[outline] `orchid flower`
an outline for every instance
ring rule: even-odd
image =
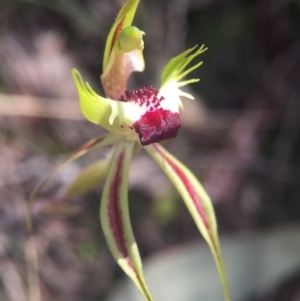
[[[181,80],[192,71],[200,66],[203,62],[199,62],[187,69],[190,63],[207,49],[203,46],[196,46],[185,51],[169,61],[162,72],[160,90],[150,86],[133,91],[127,90],[127,80],[133,71],[143,71],[145,66],[143,55],[144,44],[143,39],[144,32],[131,25],[138,5],[139,0],[127,0],[120,11],[108,36],[105,49],[103,63],[103,72],[100,78],[107,97],[99,96],[88,83],[84,82],[78,70],[72,70],[72,75],[78,91],[82,113],[89,121],[105,128],[109,133],[101,137],[91,140],[67,157],[33,192],[29,201],[30,209],[35,197],[42,187],[48,181],[64,166],[92,149],[108,146],[112,147],[111,155],[89,167],[70,185],[67,194],[80,193],[86,191],[105,180],[105,183],[101,200],[100,219],[106,240],[113,256],[119,265],[133,281],[147,301],[152,299],[143,275],[141,260],[130,222],[128,203],[128,174],[130,162],[134,153],[141,147],[154,159],[177,189],[185,203],[200,232],[208,244],[215,260],[220,276],[224,292],[225,300],[229,300],[229,295],[219,242],[215,215],[211,200],[193,173],[157,142],[176,137],[180,124],[179,109],[183,107],[180,97],[194,98],[190,95],[182,91],[181,87],[199,81],[198,79]]]

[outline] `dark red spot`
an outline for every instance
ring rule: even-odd
[[[126,102],[128,101],[124,98],[124,96],[122,94],[119,100],[119,101]]]
[[[147,87],[132,91],[127,90],[125,91],[125,95],[122,95],[119,100],[125,102],[132,102],[136,103],[140,106],[144,106],[148,107],[152,105],[160,105],[160,104],[164,99],[164,97],[160,96],[159,98],[158,93],[160,92],[151,86],[147,86]]]
[[[177,132],[181,125],[180,119],[178,113],[174,113],[168,110],[154,110],[152,111],[148,111],[137,121],[133,125],[135,130],[138,134],[142,145],[147,145],[164,140],[173,138],[177,136]]]

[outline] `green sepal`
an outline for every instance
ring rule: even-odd
[[[112,134],[107,134],[100,137],[92,139],[73,152],[64,160],[38,185],[36,187],[29,196],[28,203],[27,226],[29,230],[32,230],[32,207],[37,195],[45,185],[49,181],[64,167],[68,164],[85,154],[89,151],[95,148],[106,147],[104,146],[112,145],[122,138]]]
[[[145,281],[143,273],[141,260],[132,229],[130,219],[128,201],[128,178],[129,166],[132,155],[136,148],[136,142],[132,141],[121,140],[116,146],[102,195],[100,211],[100,220],[105,237],[110,250],[113,256],[119,265],[123,270],[132,280],[147,301],[153,301]]]
[[[91,87],[88,82],[84,82],[80,73],[76,69],[72,69],[72,76],[75,82],[78,91],[81,110],[83,114],[90,122],[94,123],[103,127],[108,131],[115,134],[120,135],[124,135],[128,132],[128,128],[121,127],[121,124],[118,118],[119,112],[119,107],[123,105],[114,100],[107,98],[102,97],[95,92]]]
[[[230,301],[229,292],[225,270],[222,258],[217,229],[217,225],[213,206],[210,198],[198,180],[190,170],[167,151],[160,144],[154,144],[144,147],[145,149],[153,158],[162,169],[176,188],[183,199],[200,232],[208,244],[213,255],[220,277],[223,288],[224,296],[226,301]]]
[[[83,114],[90,122],[101,125],[105,128],[105,124],[109,125],[109,117],[111,116],[112,112],[111,104],[111,100],[103,97],[95,93],[88,83],[83,81],[82,77],[78,70],[72,68],[72,76],[77,88],[79,96],[80,103],[80,107]]]
[[[102,97],[95,92],[87,82],[84,82],[80,74],[77,70],[73,69],[72,74],[74,80],[78,91],[80,101],[80,105],[83,115],[91,122],[101,126],[111,133],[119,135],[126,136],[130,140],[138,140],[137,133],[133,129],[133,123],[137,121],[140,117],[140,106],[134,102],[130,102],[118,101]]]
[[[87,193],[91,191],[103,182],[106,178],[109,170],[110,164],[111,156],[109,156],[104,159],[98,161],[91,164],[82,170],[79,174],[68,186],[64,194],[63,199],[67,199],[81,195]]]
[[[123,28],[130,26],[133,20],[137,7],[139,3],[139,0],[127,0],[121,9],[108,35],[105,48],[103,62],[103,71],[104,71],[109,60],[110,55],[113,48],[117,40],[119,35]]]

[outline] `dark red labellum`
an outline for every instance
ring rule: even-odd
[[[168,110],[159,109],[155,110],[148,111],[137,121],[133,125],[136,132],[139,135],[140,141],[143,146],[162,141],[167,139],[176,138],[178,130],[181,126],[180,118],[178,113],[174,113]]]

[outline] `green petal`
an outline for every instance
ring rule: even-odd
[[[119,113],[119,107],[123,105],[118,102],[107,98],[103,98],[95,92],[87,82],[85,83],[82,78],[80,73],[76,69],[72,69],[72,75],[74,80],[78,91],[80,103],[81,110],[83,114],[90,122],[94,123],[103,127],[108,131],[118,135],[126,135],[129,131],[128,127],[123,127],[118,117]]]
[[[128,26],[130,26],[133,20],[137,7],[139,3],[139,0],[127,0],[121,9],[109,33],[106,43],[103,62],[103,70],[105,70],[107,64],[112,50],[122,29]]]
[[[93,91],[89,84],[84,82],[80,73],[76,69],[72,69],[72,76],[75,82],[78,91],[80,102],[81,111],[86,118],[91,122],[97,124],[103,124],[104,128],[106,123],[109,124],[108,120],[112,113],[111,100],[100,96]]]
[[[103,127],[108,131],[115,134],[126,136],[130,140],[138,140],[138,136],[133,127],[133,124],[145,113],[147,108],[140,106],[138,102],[130,101],[117,101],[99,96],[93,90],[89,84],[84,82],[79,72],[75,69],[71,71],[78,90],[80,101],[80,106],[85,117],[90,121]],[[173,100],[171,108],[176,108],[176,101]]]
[[[161,146],[158,144],[152,144],[152,145],[144,147],[146,150],[154,159],[163,170],[180,193],[199,230],[208,244],[214,257],[220,276],[224,292],[225,300],[229,301],[229,291],[219,243],[216,220],[214,211],[211,200],[197,179],[190,170],[181,163]]]
[[[111,166],[104,188],[101,201],[100,216],[101,223],[104,233],[106,239],[113,256],[119,265],[132,280],[141,292],[147,301],[151,301],[152,299],[144,279],[140,256],[131,226],[128,205],[128,174],[130,161],[134,150],[134,142],[122,140],[117,145],[112,159]]]
[[[185,97],[190,99],[194,99],[194,97],[188,93],[184,92],[179,88],[186,85],[200,81],[197,79],[192,79],[181,81],[184,77],[197,68],[201,66],[202,62],[200,62],[191,67],[186,70],[185,69],[190,62],[196,57],[208,49],[203,45],[196,51],[197,45],[192,48],[187,50],[170,60],[163,70],[161,76],[161,86],[160,91],[163,96],[167,99],[169,99],[179,104],[182,110],[183,108],[180,97]]]
[[[90,192],[92,190],[102,183],[106,179],[110,166],[111,156],[108,156],[107,158],[100,160],[95,163],[93,163],[82,170],[78,176],[71,182],[67,188],[63,198],[66,199],[70,198]]]
[[[71,162],[85,154],[89,151],[95,148],[105,147],[106,146],[111,145],[117,142],[121,138],[118,136],[110,134],[106,134],[106,135],[93,139],[86,143],[75,151],[70,154],[64,161],[47,176],[47,178],[42,181],[33,191],[29,197],[28,202],[28,206],[27,225],[30,231],[32,228],[32,216],[31,218],[33,202],[40,191],[48,181],[52,179],[61,169]]]
[[[194,79],[188,80],[184,82],[180,82],[181,78],[182,79],[191,72],[200,66],[201,66],[202,62],[198,63],[186,70],[185,69],[190,62],[195,58],[207,50],[203,45],[196,51],[197,45],[187,50],[170,60],[163,70],[161,76],[161,89],[163,89],[169,84],[173,82],[178,83],[177,88],[194,82],[199,81],[199,79]]]

